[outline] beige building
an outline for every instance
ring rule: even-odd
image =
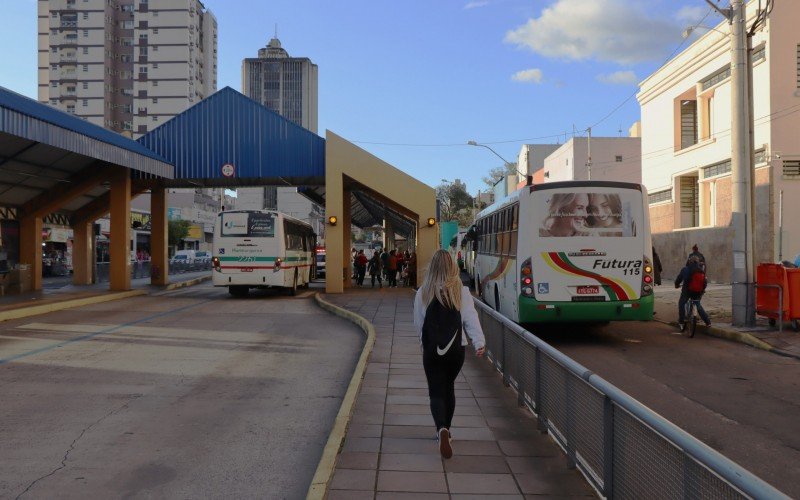
[[[39,100],[118,132],[128,132],[135,137],[142,135],[215,91],[217,84],[217,24],[215,17],[197,0],[38,0]]]
[[[590,144],[588,137],[573,137],[544,159],[542,183],[573,180],[586,180],[621,181],[637,183],[641,182],[641,137],[592,137]],[[591,146],[591,166],[588,165],[589,152]]]
[[[729,25],[724,21],[705,34],[640,84],[639,99],[642,119],[642,179],[648,190],[654,243],[663,261],[666,275],[676,275],[693,243],[697,243],[706,257],[714,256],[708,273],[714,281],[729,282],[732,276],[731,179],[731,102]],[[800,212],[800,116],[796,112],[800,102],[800,40],[795,24],[800,17],[800,2],[777,2],[765,28],[753,37],[752,69],[754,92],[755,210],[754,214],[756,262],[770,262],[790,258],[800,251],[800,227],[791,217]],[[752,24],[758,2],[750,2],[747,7],[748,27]],[[781,191],[787,221],[779,225],[779,203]]]
[[[527,182],[522,174],[533,177],[533,183],[539,183],[543,182],[544,166],[544,159],[560,147],[560,144],[523,144],[520,149],[517,159],[517,184]]]

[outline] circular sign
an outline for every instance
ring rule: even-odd
[[[233,164],[227,163],[222,165],[221,170],[222,175],[226,177],[230,177],[234,176],[235,172],[235,168]]]

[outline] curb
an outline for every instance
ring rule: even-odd
[[[111,293],[89,297],[68,300],[47,304],[39,305],[0,312],[0,322],[27,317],[39,315],[71,308],[95,304],[137,296],[146,295],[147,291],[142,289],[137,289],[123,292]]]
[[[212,279],[212,276],[208,275],[210,276],[205,276],[182,282],[172,283],[163,288],[164,291],[168,291],[180,288],[192,286]]]
[[[770,344],[746,332],[731,331],[712,326],[706,327],[706,331],[709,335],[741,343],[752,347],[782,355],[796,357],[792,354],[776,348]],[[655,321],[675,327],[679,327],[677,323],[655,319]]]
[[[351,418],[355,401],[361,386],[369,356],[372,351],[375,340],[375,333],[374,326],[362,316],[337,306],[323,299],[318,291],[314,297],[320,307],[359,326],[367,336],[365,344],[344,397],[327,442],[324,449],[306,496],[306,500],[320,500],[324,498],[327,491],[327,486],[333,474],[337,456],[344,440],[349,422]]]

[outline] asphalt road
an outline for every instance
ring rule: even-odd
[[[800,360],[788,358],[703,334],[700,326],[694,339],[676,335],[676,329],[658,322],[642,323],[613,323],[596,329],[583,326],[560,327],[556,330],[531,329],[540,337],[666,418],[792,497],[800,498]]]
[[[154,296],[134,298],[0,323],[0,498],[304,498],[365,339],[355,326],[318,308],[308,295],[295,298],[264,292],[245,299],[230,298],[225,290],[205,285]]]

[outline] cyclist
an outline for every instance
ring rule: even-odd
[[[699,257],[694,255],[689,258],[686,266],[682,269],[675,281],[675,288],[681,288],[681,293],[678,306],[679,310],[679,323],[682,324],[689,318],[685,318],[685,309],[686,303],[690,300],[697,300],[696,305],[697,311],[706,326],[710,326],[711,322],[706,312],[700,302],[707,286],[707,280],[704,270],[704,266]]]

